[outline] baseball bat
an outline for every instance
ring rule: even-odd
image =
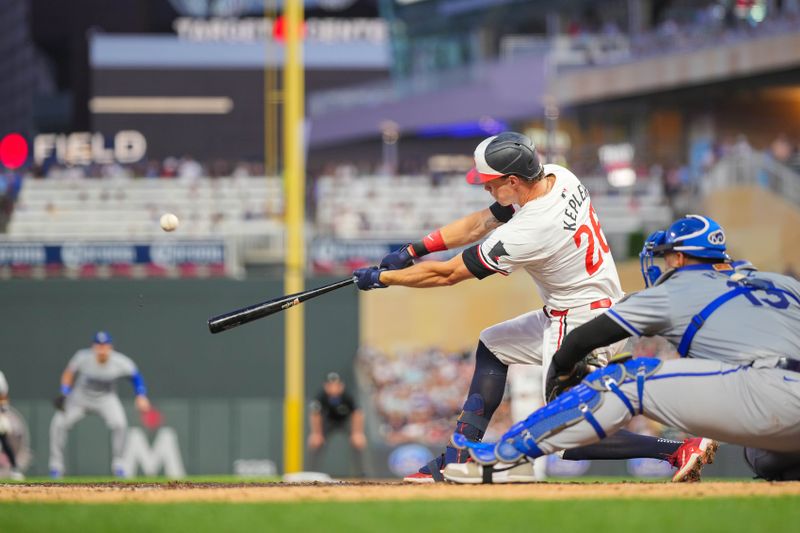
[[[279,312],[326,293],[353,284],[355,280],[351,277],[327,285],[292,294],[282,296],[242,308],[210,318],[208,322],[209,331],[214,334],[234,328]]]

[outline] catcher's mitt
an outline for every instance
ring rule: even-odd
[[[548,404],[560,395],[581,382],[587,375],[604,366],[595,355],[591,354],[575,364],[573,368],[566,372],[559,373],[554,365],[550,366],[547,377],[546,384],[545,397]]]

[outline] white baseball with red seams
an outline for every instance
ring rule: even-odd
[[[171,213],[164,213],[160,218],[160,225],[163,230],[169,232],[174,231],[179,225],[179,219],[175,214]]]

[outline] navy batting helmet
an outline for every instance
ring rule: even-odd
[[[542,164],[531,139],[522,134],[514,132],[506,132],[488,138],[481,142],[474,152],[475,166],[466,176],[467,182],[471,184],[482,184],[495,179],[512,175],[531,181],[540,178],[544,172]]]

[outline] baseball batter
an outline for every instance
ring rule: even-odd
[[[130,377],[135,393],[135,403],[138,410],[144,412],[150,409],[144,381],[135,363],[127,356],[113,349],[111,336],[107,332],[101,331],[94,335],[92,348],[78,350],[71,359],[61,377],[61,395],[54,401],[57,409],[50,426],[50,454],[49,465],[51,477],[60,478],[64,471],[64,451],[68,432],[75,423],[84,418],[87,413],[97,413],[111,430],[112,452],[112,471],[116,477],[125,477],[129,474],[124,471],[122,457],[127,427],[127,420],[124,409],[116,392],[116,380],[123,377]]]
[[[513,463],[523,456],[534,457],[595,442],[617,431],[637,413],[692,434],[701,434],[746,447],[746,459],[758,476],[772,480],[800,480],[800,282],[787,276],[734,268],[727,257],[724,230],[708,217],[690,215],[649,237],[642,254],[645,285],[654,285],[615,304],[610,310],[571,332],[553,358],[547,387],[557,389],[579,359],[596,348],[632,336],[662,335],[676,346],[681,359],[663,361],[652,358],[638,358],[593,372],[584,381],[509,430],[498,443],[469,443],[461,436],[454,437],[458,445],[468,447],[473,457],[483,464]],[[474,483],[483,478],[483,466],[449,465],[444,476],[451,481]],[[652,258],[662,254],[669,270],[662,275]]]
[[[16,456],[9,440],[9,436],[12,430],[11,420],[9,416],[9,386],[4,374],[0,370],[0,449],[7,457],[11,467],[10,476],[12,480],[24,480],[24,475],[19,471],[16,460]]]
[[[474,442],[481,439],[504,394],[508,364],[540,364],[546,372],[553,354],[571,330],[602,313],[623,296],[615,264],[587,190],[573,173],[559,165],[542,165],[530,139],[521,134],[510,132],[484,139],[475,150],[475,167],[467,176],[468,183],[482,185],[496,201],[490,208],[464,217],[385,257],[380,266],[356,270],[354,274],[359,289],[367,290],[389,286],[428,287],[451,285],[472,278],[482,279],[493,274],[507,275],[520,267],[531,276],[544,302],[544,307],[488,328],[481,333],[476,353],[476,366],[468,396],[455,430]],[[625,459],[635,457],[675,458],[681,443],[624,432],[608,445],[590,450],[589,456],[579,451],[571,459]],[[440,470],[446,463],[466,461],[468,455],[449,445],[443,455],[406,480],[417,482],[442,481]],[[444,262],[430,261],[409,266],[415,258],[428,253],[477,242],[485,237],[483,242]],[[593,348],[590,361],[601,367],[622,347],[622,342],[610,342]]]

